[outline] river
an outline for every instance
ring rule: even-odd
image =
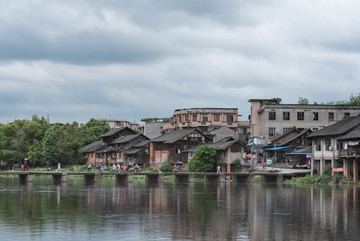
[[[185,184],[168,183],[149,186],[141,182],[115,186],[111,178],[102,179],[101,184],[85,185],[82,178],[68,178],[68,183],[53,185],[50,177],[34,177],[34,183],[19,184],[16,177],[0,177],[0,241],[15,240],[27,241],[32,240],[87,240],[236,240],[359,240],[360,230],[359,191],[357,187],[305,186],[294,186],[254,183],[250,184],[234,183],[208,184],[203,183]]]

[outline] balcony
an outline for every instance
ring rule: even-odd
[[[359,157],[360,155],[360,148],[349,148],[351,149],[339,150],[338,155],[340,157]]]

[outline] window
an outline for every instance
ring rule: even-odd
[[[240,134],[246,134],[247,132],[247,128],[241,128],[240,130]]]
[[[330,151],[332,151],[331,140],[332,139],[325,139],[325,150]]]
[[[195,114],[191,116],[193,117],[192,118],[193,122],[197,122],[197,115]]]
[[[318,128],[313,128],[313,132],[319,131],[318,130]]]
[[[218,114],[214,114],[214,122],[219,122],[220,120],[220,115]]]
[[[227,117],[227,124],[232,124],[233,122],[233,115],[228,114]]]
[[[304,112],[297,112],[297,120],[304,120]]]
[[[203,116],[203,122],[208,122],[208,116],[209,115],[205,114]]]
[[[344,118],[349,117],[350,117],[350,113],[346,112],[344,114]]]
[[[189,122],[189,114],[186,114],[185,117],[185,122]]]
[[[181,115],[179,115],[179,123],[183,122],[182,121]]]
[[[318,138],[316,141],[315,139],[315,150],[317,151],[321,151],[321,142]]]
[[[291,129],[292,128],[283,128],[283,134],[288,133]]]
[[[275,128],[271,127],[269,129],[269,136],[275,136]]]
[[[313,112],[313,121],[318,121],[319,119],[319,117],[318,112]]]
[[[269,120],[276,120],[276,112],[269,112]]]
[[[283,120],[290,120],[290,112],[283,112]]]
[[[334,121],[334,112],[329,112],[328,115],[328,121]]]

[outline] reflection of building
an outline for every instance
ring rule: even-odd
[[[308,137],[312,139],[312,151],[313,155],[312,162],[312,174],[323,174],[325,165],[331,164],[331,168],[341,167],[340,171],[342,171],[346,177],[353,176],[354,181],[357,181],[359,172],[360,144],[359,146],[360,138],[360,115],[358,116],[345,118],[338,122],[309,135]]]
[[[250,125],[251,127],[251,137],[264,137],[267,142],[280,135],[287,132],[294,127],[300,129],[310,129],[314,131],[335,123],[345,117],[354,116],[358,115],[360,112],[360,106],[347,106],[325,105],[320,105],[310,104],[306,105],[292,104],[280,104],[281,99],[276,98],[274,99],[250,99],[251,105]]]
[[[126,120],[118,119],[106,119],[106,122],[112,129],[116,128],[129,127],[129,128],[134,130],[138,128],[139,126],[139,124],[135,122],[131,122]]]
[[[248,130],[249,125],[249,121],[238,121],[238,108],[189,108],[187,109],[179,109],[175,110],[172,119],[171,125],[167,125],[163,127],[164,131],[166,132],[171,129],[179,130],[184,129],[191,127],[195,127],[203,132],[207,132],[225,126],[230,128],[234,130],[238,130],[240,134],[246,134]]]

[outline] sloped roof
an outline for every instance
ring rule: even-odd
[[[96,141],[94,142],[93,142],[81,148],[80,151],[84,153],[89,152],[93,152],[102,148],[106,147],[108,145],[102,141]]]
[[[132,135],[123,136],[113,141],[112,144],[117,144],[126,143],[136,138],[141,135],[143,134],[134,134]]]
[[[206,136],[199,131],[195,129],[182,129],[184,130],[173,131],[165,134],[157,138],[151,140],[151,142],[162,142],[167,144],[171,144],[179,140],[193,132],[197,132],[203,135],[207,138]]]
[[[136,153],[142,150],[138,148],[133,148],[135,149],[130,149],[127,153],[126,151],[125,155],[137,154]]]
[[[211,146],[215,148],[217,150],[225,150],[231,146],[231,145],[235,143],[239,143],[244,146],[246,146],[246,144],[242,141],[239,139],[235,139],[232,137],[226,137],[214,143],[203,144],[191,149],[187,150],[189,152],[195,151],[201,146]]]
[[[142,147],[146,145],[151,141],[149,140],[145,140],[143,141],[142,141],[138,143],[134,144],[134,147]]]
[[[271,138],[271,142],[273,142],[291,133],[295,131],[299,133],[301,132],[297,129],[293,127],[294,128],[291,128],[288,132],[284,133],[283,134],[276,137],[272,139]]]
[[[339,137],[338,140],[345,140],[356,139],[360,139],[360,128],[356,128],[358,129],[355,129],[349,132],[343,136]]]
[[[134,132],[135,133],[133,130],[128,127],[123,127],[119,128],[115,128],[104,134],[99,137],[108,137],[112,136],[121,131],[125,129],[128,129]]]
[[[352,117],[347,117],[343,119],[332,125],[323,128],[307,136],[310,138],[322,137],[327,136],[334,136],[343,135],[360,125],[360,116],[356,116]]]
[[[279,144],[276,146],[282,146],[286,145],[294,140],[295,140],[302,136],[307,134],[309,132],[313,132],[310,129],[306,129],[302,131],[297,135],[295,136],[294,137],[287,140],[286,141]]]

